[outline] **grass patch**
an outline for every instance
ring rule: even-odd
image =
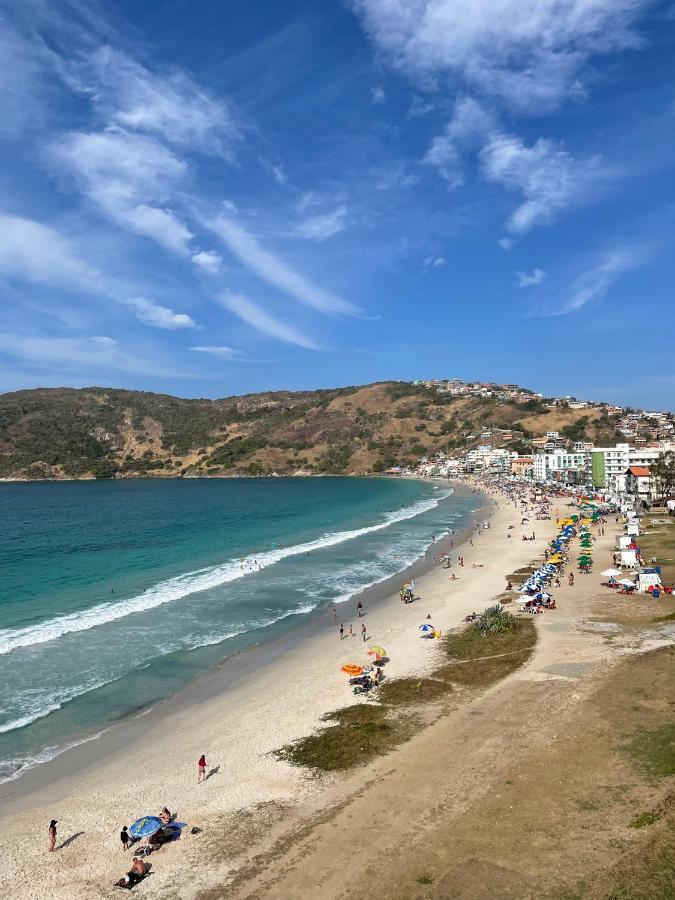
[[[622,749],[631,756],[638,768],[651,778],[656,779],[668,777],[675,774],[675,723],[670,723],[660,728],[652,731],[641,730],[637,732],[630,742],[624,745]]]
[[[324,716],[324,721],[331,723],[317,732],[300,739],[275,751],[275,755],[293,764],[324,772],[348,769],[368,761],[374,757],[387,752],[408,739],[413,733],[416,721],[413,716],[397,714],[384,707],[368,703],[349,706]]]
[[[638,829],[654,824],[659,818],[657,814],[651,811],[646,811],[637,816],[629,822],[629,828]]]
[[[429,885],[433,884],[434,878],[429,875],[425,874],[418,877],[417,880],[418,883],[424,885]]]
[[[436,671],[434,675],[464,685],[487,686],[506,676],[521,666],[530,657],[536,642],[536,629],[532,619],[514,619],[514,630],[506,633],[482,635],[477,629],[471,626],[459,633],[449,635],[443,640],[445,650],[451,661]]]
[[[664,616],[658,617],[652,620],[654,622],[666,622],[675,621],[675,612],[670,613]]]
[[[431,702],[442,698],[452,692],[452,686],[448,681],[437,678],[419,678],[411,677],[384,681],[378,689],[378,699],[383,703],[389,706],[405,705],[422,702]]]

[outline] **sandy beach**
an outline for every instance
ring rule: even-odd
[[[345,662],[365,663],[365,651],[372,642],[385,646],[391,660],[387,667],[388,678],[427,671],[434,665],[435,642],[420,638],[418,627],[431,613],[434,625],[444,632],[458,625],[465,614],[485,604],[504,588],[504,573],[530,559],[534,545],[520,541],[521,530],[514,531],[515,540],[506,540],[507,526],[521,520],[513,507],[490,512],[490,530],[480,529],[460,549],[466,563],[462,570],[455,564],[456,582],[440,564],[414,582],[421,599],[410,605],[401,604],[397,594],[366,609],[363,619],[357,619],[355,600],[337,609],[347,636],[341,641],[331,613],[327,613],[323,631],[291,644],[270,663],[248,671],[221,694],[167,714],[148,727],[141,717],[125,729],[122,744],[116,736],[83,744],[0,791],[0,808],[11,843],[2,847],[3,875],[16,885],[15,897],[90,897],[110,895],[112,880],[124,873],[126,860],[121,853],[118,834],[122,825],[167,806],[182,820],[203,830],[199,836],[186,835],[155,863],[152,892],[183,882],[181,897],[195,881],[185,870],[184,853],[190,843],[208,841],[209,828],[224,815],[267,801],[289,802],[317,787],[303,772],[269,755],[273,750],[312,731],[324,713],[351,702],[352,696],[340,667]],[[58,845],[74,838],[53,857],[44,853],[46,825],[52,817],[58,819]],[[215,770],[204,785],[196,785],[196,760],[205,752],[208,772]],[[360,638],[361,622],[367,626],[367,643]],[[351,623],[355,637],[348,637]]]
[[[418,627],[428,616],[443,632],[460,627],[465,614],[488,606],[505,588],[505,576],[540,556],[556,522],[531,520],[521,527],[521,510],[497,496],[481,514],[491,526],[472,530],[465,543],[450,550],[457,581],[438,563],[414,582],[419,601],[404,606],[396,593],[366,609],[364,619],[358,620],[355,599],[338,610],[348,636],[350,623],[355,635],[341,640],[329,610],[321,629],[279,651],[268,664],[245,670],[224,691],[166,712],[155,722],[136,721],[120,732],[125,740],[92,741],[44,766],[34,780],[6,785],[0,807],[4,824],[1,843],[3,881],[12,883],[12,898],[96,898],[117,895],[111,883],[125,873],[132,859],[119,845],[119,829],[144,814],[157,814],[164,804],[188,825],[181,839],[151,856],[153,876],[134,889],[139,894],[171,898],[298,897],[309,879],[317,897],[342,897],[345,880],[365,891],[370,857],[359,854],[349,824],[353,816],[365,826],[370,854],[377,851],[392,866],[403,841],[416,839],[441,795],[456,813],[477,793],[476,765],[512,764],[513,734],[507,755],[502,754],[510,728],[529,749],[534,734],[547,739],[546,704],[522,702],[508,714],[491,700],[501,683],[466,708],[421,731],[412,741],[353,774],[315,778],[277,758],[272,751],[315,730],[323,714],[354,701],[340,666],[348,662],[364,663],[370,643],[384,645],[391,660],[386,669],[388,679],[430,672],[438,663],[440,649],[437,641],[421,639]],[[567,710],[571,695],[582,696],[576,678],[579,671],[605,666],[612,652],[598,631],[577,631],[598,578],[582,577],[574,590],[564,586],[556,593],[562,609],[536,617],[539,637],[535,659],[503,683],[563,692],[556,700]],[[250,883],[227,886],[236,858],[251,851],[258,839],[289,841],[300,835],[302,866],[297,848],[257,873]],[[374,827],[367,809],[374,804],[390,811],[387,828]],[[57,854],[46,853],[49,819],[58,819]],[[209,778],[198,786],[196,762],[205,753]],[[614,533],[610,527],[595,546],[609,552]],[[469,769],[462,774],[462,746],[473,748]],[[329,830],[332,851],[327,857],[320,839]],[[342,824],[322,825],[329,809],[331,819],[342,814]],[[362,621],[367,626],[367,643],[359,636]],[[566,502],[553,500],[552,517]],[[448,782],[447,762],[452,758],[453,778]],[[457,555],[465,557],[463,569],[456,564]],[[536,541],[522,541],[535,530]]]

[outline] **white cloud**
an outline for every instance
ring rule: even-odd
[[[125,301],[126,305],[133,310],[139,320],[154,327],[171,330],[197,327],[195,322],[188,314],[177,313],[168,308],[142,297],[134,297]]]
[[[578,277],[574,282],[570,290],[569,295],[561,307],[553,313],[559,315],[577,312],[584,308],[588,303],[601,298],[620,276],[636,269],[643,265],[647,258],[647,254],[640,248],[633,248],[610,251],[604,254],[598,263]]]
[[[117,210],[117,217],[120,222],[125,223],[137,234],[147,236],[174,253],[182,256],[189,253],[188,245],[193,236],[187,227],[170,209],[153,207],[146,204],[139,204],[134,207],[124,210]]]
[[[109,130],[95,133],[74,132],[63,136],[51,146],[51,158],[74,177],[82,190],[109,217],[119,225],[138,234],[150,237],[169,250],[180,255],[187,255],[192,234],[170,209],[153,205],[167,202],[175,186],[183,177],[187,169],[186,163],[174,155],[167,147],[150,137],[119,130]]]
[[[514,244],[514,240],[510,238],[504,237],[497,241],[498,245],[504,250],[507,251],[511,250]]]
[[[459,187],[464,183],[463,164],[461,156],[454,143],[447,135],[441,135],[434,138],[423,160],[425,164],[434,166],[453,189]]]
[[[199,251],[192,256],[192,262],[199,267],[210,274],[217,274],[221,267],[222,263],[222,258],[217,251],[209,250],[207,251]]]
[[[345,230],[347,221],[347,209],[346,205],[340,205],[334,211],[309,217],[299,224],[293,232],[298,236],[307,239],[318,241],[323,241],[332,236]]]
[[[102,46],[75,69],[75,84],[91,97],[92,103],[110,124],[116,124],[124,128],[158,135],[172,144],[198,149],[208,153],[230,156],[232,143],[238,139],[239,133],[230,107],[221,99],[217,100],[211,97],[193,81],[187,73],[179,70],[157,73],[152,72],[124,53],[109,46]]]
[[[522,271],[517,271],[516,274],[517,283],[520,288],[534,286],[541,284],[546,277],[546,273],[540,268],[535,268],[530,274]]]
[[[194,346],[189,348],[192,351],[215,356],[222,359],[229,360],[238,359],[241,355],[241,351],[225,346]]]
[[[80,290],[101,290],[102,280],[98,272],[78,257],[70,242],[53,229],[34,220],[8,214],[0,213],[0,271],[5,275],[40,284],[63,286]]]
[[[597,157],[583,161],[577,160],[557,142],[541,138],[528,148],[518,136],[493,132],[479,154],[484,177],[509,189],[520,191],[523,196],[523,202],[510,217],[506,227],[512,233],[523,234],[535,226],[551,222],[562,209],[586,201],[593,182],[605,176]]]
[[[445,267],[447,263],[445,258],[438,256],[428,256],[424,261],[424,268],[438,268]]]
[[[256,238],[229,219],[221,217],[203,222],[204,226],[220,237],[225,244],[243,265],[263,280],[307,306],[328,313],[355,314],[359,312],[355,306],[317,285],[293,269],[283,261],[262,247]]]
[[[371,89],[371,99],[374,104],[383,104],[386,99],[386,94],[384,90],[381,86],[376,86]]]
[[[424,163],[435,166],[453,189],[462,185],[464,181],[463,164],[461,152],[473,148],[485,139],[486,134],[494,127],[494,118],[491,112],[474,98],[462,97],[456,101],[453,114],[446,128],[445,133],[434,138],[423,160]]]
[[[178,313],[142,297],[128,298],[126,294],[127,286],[104,274],[89,263],[85,263],[72,243],[54,229],[36,221],[0,212],[0,273],[32,283],[57,286],[66,290],[92,294],[120,303],[132,309],[141,322],[164,329],[195,327],[195,322],[186,314]]]
[[[303,335],[295,328],[283,322],[277,320],[247,298],[239,294],[228,293],[222,299],[223,305],[232,313],[254,329],[270,337],[308,349],[316,350],[321,349],[315,342]]]
[[[154,363],[148,357],[147,352],[129,352],[124,350],[111,338],[103,336],[85,337],[59,337],[0,332],[0,352],[42,369],[47,369],[57,366],[64,371],[70,372],[85,367],[94,374],[110,371],[117,371],[137,375],[159,376],[180,375],[181,373]]]
[[[396,66],[423,83],[439,73],[448,73],[460,83],[502,98],[516,107],[528,109],[556,106],[563,97],[580,93],[583,89],[579,77],[584,64],[594,55],[636,46],[639,42],[633,27],[638,15],[649,6],[650,0],[490,0],[475,0],[471,4],[458,0],[352,0],[352,5],[362,21],[364,28],[381,52]]]

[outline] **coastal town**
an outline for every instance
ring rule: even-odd
[[[522,478],[536,484],[555,484],[597,493],[603,500],[645,509],[658,501],[675,514],[675,416],[669,412],[636,410],[631,408],[578,400],[572,397],[546,399],[541,395],[511,384],[468,382],[454,380],[417,382],[430,390],[455,396],[478,396],[526,405],[535,402],[551,409],[562,408],[595,411],[608,416],[617,435],[624,438],[609,446],[596,446],[593,442],[575,439],[569,428],[537,435],[511,429],[488,428],[478,433],[462,433],[463,446],[448,452],[441,451],[422,457],[416,465],[391,466],[385,474],[451,478],[466,475],[490,475]]]

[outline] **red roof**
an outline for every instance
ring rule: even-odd
[[[648,467],[630,466],[627,471],[636,477],[649,477],[650,471]]]

